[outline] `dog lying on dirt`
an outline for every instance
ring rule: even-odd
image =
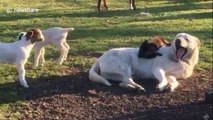
[[[148,40],[145,40],[141,45],[139,49],[138,57],[141,58],[149,58],[147,59],[153,58],[157,56],[162,56],[162,54],[157,52],[157,51],[160,47],[168,45],[168,46],[171,45],[167,40],[162,37],[158,36],[156,36]]]
[[[47,30],[42,30],[43,35],[44,35],[45,40],[41,42],[37,43],[36,44],[34,47],[35,52],[34,57],[34,63],[33,67],[34,69],[38,67],[39,61],[40,59],[41,61],[41,65],[43,66],[45,62],[45,58],[44,57],[45,51],[44,46],[51,44],[56,46],[60,51],[61,52],[60,57],[59,57],[57,62],[61,65],[67,58],[68,53],[70,48],[66,41],[67,36],[69,31],[74,31],[74,28],[69,28],[53,27],[54,28],[45,29]]]
[[[136,10],[135,1],[136,0],[129,0],[129,8],[132,10]],[[97,7],[98,11],[101,11],[101,2],[102,0],[98,0],[97,5]],[[108,9],[107,2],[107,0],[103,0],[104,4],[105,9]]]
[[[191,76],[194,68],[197,63],[198,63],[200,43],[199,39],[189,34],[185,33],[179,33],[175,37],[170,46],[161,47],[158,52],[163,54],[163,56],[151,59],[139,58],[138,56],[139,48],[120,48],[112,49],[103,54],[98,60],[94,63],[89,72],[89,79],[94,82],[98,82],[106,85],[111,87],[111,83],[108,82],[107,79],[120,81],[122,82],[118,85],[126,88],[137,89],[145,92],[145,89],[140,85],[134,82],[132,78],[132,75],[139,79],[157,79],[160,83],[156,86],[156,90],[160,92],[166,90],[172,91],[178,87],[178,83],[177,79],[185,79]]]
[[[0,63],[3,63],[16,64],[17,70],[18,71],[20,84],[24,87],[29,87],[25,79],[25,75],[26,71],[25,72],[25,67],[24,67],[29,57],[31,51],[36,42],[40,42],[44,40],[44,37],[40,29],[36,28],[37,29],[30,29],[27,33],[23,32],[19,35],[19,40],[13,43],[0,43]]]

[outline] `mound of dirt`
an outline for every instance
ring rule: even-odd
[[[165,92],[161,93],[155,92],[156,80],[151,80],[141,81],[137,80],[136,82],[141,84],[149,92],[145,93],[139,93],[135,91],[130,91],[119,87],[117,83],[113,83],[113,87],[109,87],[99,84],[90,82],[88,78],[88,73],[78,69],[70,69],[70,75],[64,76],[53,76],[46,78],[41,78],[29,81],[30,87],[28,90],[21,87],[17,87],[19,97],[26,100],[26,103],[13,109],[22,113],[20,119],[67,119],[92,120],[96,119],[119,120],[129,119],[150,120],[212,120],[212,104],[206,104],[203,102],[205,93],[208,89],[212,89],[212,71],[195,71],[192,77],[186,80],[180,80],[180,86],[172,93]]]

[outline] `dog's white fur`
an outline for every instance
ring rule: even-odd
[[[43,66],[45,62],[44,56],[45,52],[44,46],[51,44],[56,46],[60,51],[61,52],[60,56],[58,60],[58,64],[62,64],[67,58],[68,53],[70,48],[66,41],[67,35],[68,35],[68,31],[74,31],[74,28],[66,28],[56,27],[52,27],[54,28],[45,29],[47,30],[42,30],[43,36],[44,34],[45,40],[42,42],[36,43],[36,45],[34,47],[35,52],[34,57],[34,63],[33,68],[37,68],[39,63],[39,58],[41,61],[41,65]]]
[[[25,79],[25,75],[26,71],[25,72],[25,67],[24,67],[30,55],[30,53],[32,49],[35,44],[36,43],[32,43],[31,40],[27,40],[26,36],[26,32],[22,32],[21,34],[23,34],[20,40],[12,43],[0,43],[0,63],[15,64],[16,64],[17,70],[18,71],[20,84],[24,87],[29,87]],[[39,39],[44,40],[44,36],[42,35],[41,31],[39,31],[40,37]]]
[[[186,33],[178,33],[172,42],[170,47],[164,47],[160,48],[158,52],[164,55],[151,59],[139,58],[137,57],[139,49],[137,48],[122,48],[112,49],[107,52],[98,59],[93,65],[89,73],[89,77],[91,81],[98,82],[110,86],[112,85],[106,80],[108,79],[113,80],[117,80],[121,81],[120,86],[123,87],[137,88],[137,89],[145,91],[143,87],[133,81],[132,75],[136,76],[136,78],[141,79],[156,79],[160,82],[156,87],[158,91],[163,91],[166,87],[168,83],[170,92],[171,91],[178,87],[178,83],[177,79],[185,79],[191,76],[195,65],[198,63],[200,43],[199,39],[193,36]],[[181,58],[179,62],[177,62],[176,51],[177,51],[176,46],[176,42],[178,38],[181,41],[180,46],[187,49],[187,53]]]

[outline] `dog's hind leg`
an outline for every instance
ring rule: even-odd
[[[125,82],[121,82],[119,85],[120,87],[132,89],[136,89],[135,86],[129,84]]]
[[[140,85],[134,82],[132,78],[129,78],[128,81],[129,84],[133,86],[136,86],[134,87],[140,91],[146,92],[144,88]]]
[[[122,83],[118,84],[122,87],[133,88],[140,90],[139,91],[145,92],[145,89],[140,85],[134,82],[132,78],[131,77],[131,73],[129,69],[125,69],[124,65],[121,70],[123,71],[121,73],[123,78]]]
[[[138,84],[133,81],[132,78],[127,79],[129,80],[124,81],[119,84],[120,87],[132,89],[136,89],[142,92],[146,92],[144,88]]]
[[[19,64],[18,62],[17,66],[17,70],[19,75],[19,79],[20,83],[23,87],[28,88],[29,87],[25,79],[25,76],[26,72],[24,66],[24,64]]]

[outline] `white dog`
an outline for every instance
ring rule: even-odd
[[[31,51],[36,42],[39,42],[44,40],[44,37],[41,31],[37,28],[38,29],[33,29],[29,30],[26,34],[25,32],[21,33],[19,37],[19,41],[17,41],[13,43],[0,43],[0,63],[3,63],[16,64],[18,73],[19,74],[19,78],[20,84],[24,87],[28,87],[28,85],[25,79],[25,69],[24,67],[29,57]]]
[[[74,31],[74,28],[66,28],[56,27],[52,27],[54,28],[45,29],[47,30],[42,30],[43,36],[44,34],[45,40],[42,42],[36,43],[36,45],[34,47],[35,52],[34,59],[34,63],[33,68],[37,68],[38,67],[39,59],[41,59],[41,65],[43,66],[45,62],[44,56],[45,52],[44,46],[51,44],[56,46],[60,51],[61,52],[60,56],[58,60],[58,64],[62,64],[67,58],[68,53],[70,48],[66,41],[67,35],[68,35],[68,31]]]
[[[163,47],[158,50],[158,52],[164,55],[151,59],[139,58],[137,57],[139,50],[138,48],[124,48],[112,49],[107,52],[98,59],[94,64],[90,70],[89,75],[90,80],[96,82],[102,83],[108,86],[112,86],[106,79],[122,81],[119,86],[129,88],[136,88],[140,90],[145,91],[143,87],[133,81],[132,76],[133,75],[140,79],[156,79],[160,82],[156,87],[158,91],[163,91],[166,87],[169,91],[173,91],[178,85],[177,79],[185,79],[191,76],[195,65],[198,63],[200,43],[199,39],[193,36],[186,33],[179,33],[172,42],[170,47]],[[169,85],[168,88],[167,84]]]

